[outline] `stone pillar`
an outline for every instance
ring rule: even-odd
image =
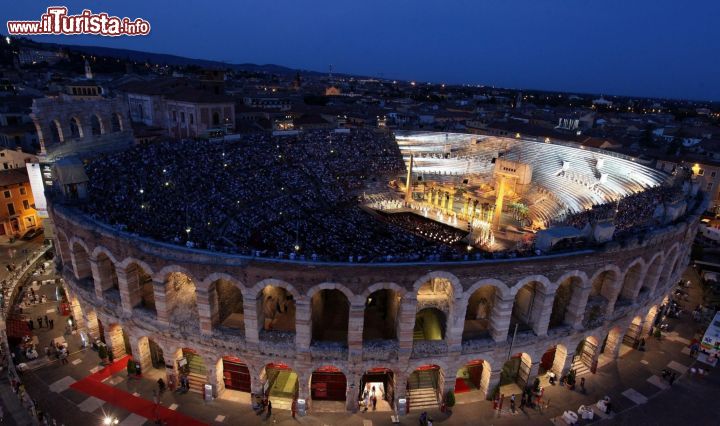
[[[356,301],[350,303],[349,311],[348,332],[348,347],[351,364],[356,361],[362,362],[363,340],[364,312],[365,306],[364,301]]]
[[[91,341],[96,338],[101,337],[99,331],[99,325],[97,315],[94,310],[89,309],[85,311],[84,315],[79,316],[84,319],[85,325],[86,328]],[[78,316],[74,315],[73,316],[78,320]],[[78,325],[80,324],[78,321]]]
[[[213,307],[211,299],[216,292],[211,293],[204,289],[197,288],[196,291],[196,298],[200,327],[200,331],[203,335],[208,336],[212,335],[213,329],[212,311],[213,309],[217,310],[217,306]]]
[[[150,350],[149,345],[149,340],[146,336],[140,339],[134,339],[131,335],[130,342],[131,347],[133,354],[133,359],[141,365],[141,370],[145,372],[152,368],[152,363]]]
[[[621,330],[617,332],[610,332],[608,336],[607,341],[605,348],[604,354],[612,359],[617,359],[622,342],[625,332]]]
[[[486,397],[491,398],[495,389],[499,388],[499,386],[501,381],[502,365],[501,368],[496,369],[492,369],[490,373],[490,377],[488,383],[488,389]]]
[[[123,336],[123,332],[122,327],[118,324],[112,324],[114,325],[109,325],[103,328],[105,342],[108,346],[108,350],[111,351],[115,359],[116,360],[120,358],[126,354]]]
[[[406,295],[402,300],[399,310],[397,323],[398,325],[397,334],[399,346],[399,358],[407,360],[412,353],[413,343],[413,331],[415,323],[415,318],[417,306],[417,300],[415,295]]]
[[[531,319],[533,326],[533,330],[537,336],[543,337],[547,335],[551,315],[553,307],[554,297],[554,293],[550,292],[546,293],[538,287],[536,289],[534,305],[531,314]]]
[[[496,343],[506,342],[508,339],[509,328],[511,320],[514,297],[509,295],[503,296],[499,291],[495,291],[495,300],[490,319],[490,332],[493,339]]]
[[[359,393],[359,386],[362,378],[362,374],[354,373],[349,373],[347,379],[346,402],[346,407],[347,411],[354,413],[358,412],[359,408],[359,401],[358,397]]]
[[[396,371],[394,372],[395,392],[395,407],[397,407],[398,400],[404,398],[408,398],[407,391],[407,382],[408,376],[404,372]],[[406,413],[401,413],[399,414],[403,415]]]
[[[251,390],[252,396],[251,404],[254,410],[257,406],[255,396],[263,396],[263,391],[266,375],[264,379],[257,375],[253,374],[251,378]]]
[[[571,299],[567,308],[565,316],[565,323],[571,326],[573,329],[578,330],[582,329],[582,323],[587,305],[588,299],[591,291],[591,287],[585,288],[576,287],[572,293]]]
[[[460,352],[462,349],[462,336],[467,305],[463,297],[456,297],[453,302],[453,306],[451,308],[451,317],[449,320],[447,325],[446,340],[448,344],[448,348],[450,352]]]
[[[133,308],[139,304],[141,299],[141,295],[139,289],[138,277],[136,273],[127,273],[126,269],[118,269],[117,273],[119,290],[122,309],[125,314],[129,316],[132,315]]]
[[[539,374],[540,360],[538,359],[539,360],[534,360],[531,364],[531,366],[528,377],[528,385],[532,385],[535,379],[538,375]]]
[[[258,345],[259,341],[259,337],[258,310],[258,302],[256,298],[243,294],[243,309],[245,332],[245,337],[246,343]]]
[[[169,325],[169,320],[170,299],[172,296],[168,294],[166,282],[153,280],[153,285],[155,304],[158,322],[164,325]]]
[[[312,335],[311,330],[311,304],[307,297],[301,296],[296,302],[296,347],[299,352],[308,352],[310,347],[311,339]],[[307,395],[309,398],[309,393]]]
[[[574,352],[568,352],[564,347],[558,346],[556,350],[555,358],[552,367],[552,371],[560,378],[570,370],[575,354]],[[565,358],[563,360],[562,355],[564,354]]]
[[[453,208],[454,197],[454,193],[450,193],[449,196],[448,205],[447,209],[452,212]]]
[[[215,368],[214,381],[213,385],[215,390],[215,397],[219,397],[225,390],[225,384],[223,375],[224,367],[223,362],[221,357],[215,364]]]
[[[72,265],[74,274],[77,279],[82,279],[93,276],[92,275],[90,264],[85,254],[79,256],[83,256],[85,261],[79,260],[77,252],[72,258]]]

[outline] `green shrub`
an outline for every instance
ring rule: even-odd
[[[135,361],[131,359],[129,359],[127,363],[127,369],[128,375],[135,375],[136,373]]]
[[[455,398],[454,391],[450,390],[446,395],[446,403],[447,407],[452,407],[454,406],[456,402]]]

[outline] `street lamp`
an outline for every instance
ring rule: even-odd
[[[119,422],[119,421],[116,417],[112,416],[105,416],[103,420],[103,424],[106,425],[111,425],[118,424]]]

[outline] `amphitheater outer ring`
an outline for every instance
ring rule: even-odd
[[[256,258],[190,249],[129,235],[92,219],[72,207],[51,203],[50,208],[56,231],[54,241],[65,284],[79,327],[93,337],[99,333],[97,319],[101,320],[107,342],[114,330],[121,329],[128,337],[132,353],[144,365],[148,364],[147,337],[163,350],[168,375],[177,374],[177,363],[169,360],[181,356],[181,348],[190,348],[203,358],[207,370],[207,383],[213,385],[215,395],[223,393],[222,356],[235,356],[248,365],[253,393],[262,392],[265,365],[282,361],[298,374],[298,397],[310,401],[310,376],[318,367],[332,365],[345,374],[348,385],[346,405],[349,410],[357,409],[357,387],[364,372],[373,368],[388,368],[394,375],[395,401],[406,396],[407,379],[417,367],[430,364],[440,367],[438,393],[453,389],[456,371],[470,361],[483,360],[484,370],[481,390],[487,397],[500,379],[500,373],[510,348],[510,321],[515,295],[525,283],[536,282],[539,304],[532,332],[519,335],[511,352],[527,354],[531,362],[530,378],[537,374],[541,357],[550,347],[564,348],[565,360],[553,363],[553,370],[561,374],[569,370],[576,346],[587,338],[599,343],[607,336],[617,340],[605,357],[616,358],[623,336],[638,316],[644,333],[648,330],[658,308],[688,265],[690,249],[705,202],[674,224],[618,242],[606,243],[601,249],[526,258],[458,262],[361,264],[308,262]],[[452,284],[452,295],[448,298],[446,348],[440,355],[424,356],[413,349],[412,329],[418,304],[417,289],[432,278],[444,278]],[[310,296],[321,289],[339,289],[350,302],[347,349],[333,349],[311,344],[312,321]],[[283,286],[294,296],[296,305],[294,349],[290,349],[259,338],[257,295],[266,284]],[[397,314],[398,336],[394,350],[372,352],[363,345],[362,330],[365,301],[371,290],[393,289],[401,298]],[[245,336],[226,336],[212,328],[212,283],[220,277],[237,286],[243,295]],[[199,326],[189,332],[177,330],[167,312],[173,296],[166,292],[165,277],[169,272],[184,272],[196,285]],[[491,338],[474,345],[463,344],[462,335],[468,300],[474,291],[487,285],[496,287],[494,305],[490,314]],[[130,300],[128,270],[136,264],[152,276],[157,313],[153,318],[139,317]],[[573,309],[572,324],[547,330],[555,291],[563,281],[574,276],[573,299],[566,315]],[[593,281],[608,276],[606,293],[608,301],[603,321],[589,329],[582,322]],[[119,300],[108,297],[107,259],[111,261],[118,277]],[[624,278],[632,273],[631,288],[625,288]],[[620,307],[621,294],[631,295]]]

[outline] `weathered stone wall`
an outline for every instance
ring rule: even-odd
[[[490,392],[498,382],[509,348],[510,319],[517,293],[528,283],[536,289],[532,318],[533,330],[518,335],[512,349],[531,361],[531,374],[537,374],[541,357],[549,348],[559,348],[552,369],[567,372],[579,343],[588,337],[601,343],[612,330],[614,342],[621,342],[633,319],[640,316],[644,331],[687,264],[691,244],[697,229],[698,214],[687,216],[686,221],[621,242],[612,242],[597,250],[551,256],[491,261],[402,264],[369,264],[311,263],[252,258],[193,250],[133,237],[96,222],[70,208],[51,204],[51,213],[57,227],[58,250],[73,259],[82,257],[81,249],[86,251],[91,263],[103,252],[115,264],[123,304],[104,303],[104,292],[87,291],[76,278],[78,263],[62,258],[69,293],[85,307],[86,328],[93,331],[94,312],[104,325],[120,324],[128,335],[132,347],[143,352],[140,340],[146,336],[162,348],[168,365],[182,347],[197,350],[208,367],[208,381],[221,391],[219,361],[226,354],[243,359],[252,373],[252,389],[261,389],[265,364],[283,361],[299,374],[300,398],[309,398],[309,383],[313,370],[325,365],[334,365],[346,375],[348,382],[358,384],[365,370],[384,366],[394,372],[395,398],[404,397],[407,378],[419,365],[436,364],[441,370],[445,391],[452,388],[456,371],[471,360],[482,360],[488,371],[483,373],[483,391]],[[245,331],[243,336],[209,334],[200,327],[178,329],[168,311],[174,301],[168,282],[171,273],[184,274],[196,286],[198,324],[209,324],[219,308],[207,294],[219,278],[227,281],[242,291]],[[311,300],[322,288],[342,291],[350,302],[347,348],[310,346],[311,331],[320,311]],[[387,347],[365,347],[362,340],[364,302],[373,291],[392,288],[401,297],[396,308],[398,338]],[[437,344],[412,340],[419,287],[434,280],[448,282],[451,291],[441,294],[448,306],[446,338]],[[269,285],[285,289],[295,299],[296,332],[276,341],[261,338],[258,331],[262,326],[262,291]],[[146,315],[130,308],[128,270],[138,263],[154,280],[156,315]],[[461,340],[468,309],[473,309],[479,294],[488,295],[488,288],[494,289],[489,314],[490,339]],[[557,287],[568,280],[572,281],[572,293],[564,324],[549,327]],[[582,321],[590,304],[593,281],[603,285],[599,295],[603,306],[592,325]],[[617,356],[618,343],[604,355]],[[616,303],[622,293],[628,303]],[[134,354],[147,363],[145,353]],[[348,407],[356,396],[350,391]],[[108,278],[96,277],[101,283]]]

